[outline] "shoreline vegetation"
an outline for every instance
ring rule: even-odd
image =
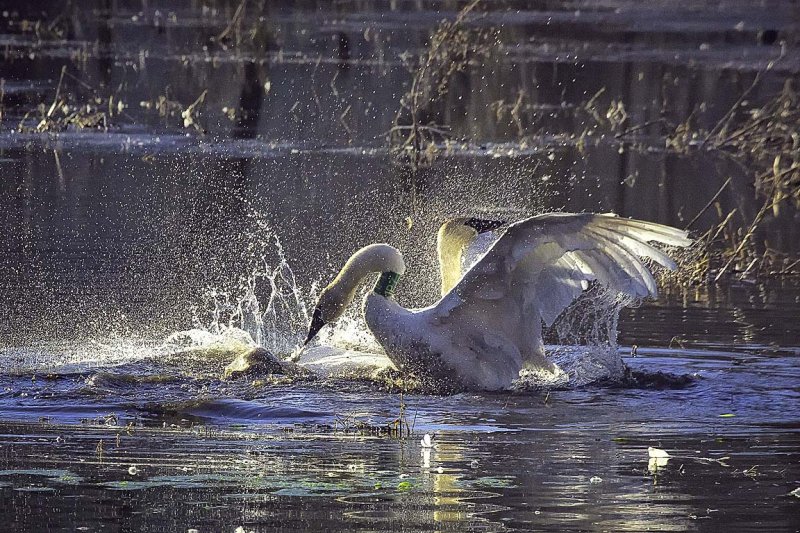
[[[692,230],[697,242],[690,250],[678,254],[680,267],[676,273],[663,273],[661,282],[685,287],[728,281],[758,281],[770,277],[800,277],[800,260],[786,243],[772,242],[769,227],[779,219],[798,219],[800,207],[800,94],[792,75],[785,76],[781,90],[764,99],[755,94],[786,57],[787,42],[781,42],[778,54],[759,69],[731,107],[715,117],[704,103],[684,113],[671,107],[670,80],[664,81],[660,116],[637,121],[628,102],[603,87],[581,104],[549,110],[524,90],[507,87],[508,96],[494,101],[490,107],[498,126],[512,130],[513,144],[520,148],[572,145],[582,154],[587,147],[607,143],[619,150],[681,155],[700,154],[738,169],[760,206],[755,212],[724,208],[719,200],[735,177],[720,178],[718,190],[698,213],[686,213],[686,229]],[[242,89],[241,105],[214,109],[209,102],[209,88],[184,99],[168,86],[150,99],[133,102],[126,100],[126,86],[97,85],[82,74],[91,56],[105,57],[109,48],[108,25],[101,27],[96,42],[76,46],[68,41],[80,19],[77,5],[69,2],[60,13],[34,20],[14,12],[4,14],[11,32],[22,37],[27,44],[16,51],[9,44],[4,51],[7,60],[61,43],[68,51],[55,89],[39,90],[40,102],[23,104],[9,97],[9,79],[0,80],[0,121],[5,131],[33,134],[82,130],[102,133],[146,120],[201,136],[208,135],[208,122],[228,120],[237,130],[246,129],[259,110],[248,108],[246,91],[269,94],[271,81],[256,75],[257,84]],[[507,53],[500,30],[489,17],[494,6],[482,0],[469,0],[431,30],[426,48],[416,55],[407,52],[400,58],[410,75],[408,89],[399,100],[393,123],[385,135],[385,146],[411,184],[409,227],[417,210],[416,184],[423,172],[441,158],[484,144],[482,139],[448,125],[446,108],[453,100],[452,80]],[[263,16],[264,4],[253,0],[202,9],[227,16],[227,25],[210,39],[204,53],[216,61],[213,51],[230,53],[246,64],[279,60],[283,50],[274,50],[275,37]],[[351,118],[357,110],[337,91],[335,77],[327,85],[337,105],[327,109],[351,144],[357,133]],[[580,131],[541,131],[538,119],[547,114],[569,113]],[[350,60],[347,36],[340,33],[336,59],[346,66]],[[175,13],[142,14],[155,26],[175,23]],[[321,80],[313,83],[317,110],[324,113],[317,87],[326,86]],[[317,77],[323,55],[305,59],[315,64],[311,78]],[[713,212],[716,221],[701,228],[699,219]],[[542,133],[555,140],[542,141]]]
[[[696,126],[696,118],[703,110],[696,108],[678,122],[670,116],[664,104],[660,118],[632,125],[624,101],[611,100],[607,108],[603,107],[604,86],[583,105],[576,108],[576,114],[584,116],[584,130],[576,137],[573,133],[570,138],[582,152],[587,143],[613,142],[622,150],[642,150],[661,145],[664,153],[684,154],[702,152],[733,162],[750,178],[754,193],[764,204],[752,215],[722,210],[718,197],[732,183],[729,176],[718,191],[684,227],[689,230],[706,210],[716,211],[718,221],[702,233],[696,231],[696,244],[686,251],[675,250],[680,267],[673,273],[661,271],[661,282],[685,287],[724,280],[755,281],[767,276],[800,276],[800,258],[785,253],[767,240],[759,242],[756,236],[761,225],[786,210],[800,210],[800,95],[791,76],[785,80],[782,90],[760,105],[748,99],[762,80],[786,55],[786,43],[781,43],[780,54],[757,72],[749,86],[710,129]],[[470,28],[469,16],[481,17],[477,12],[482,0],[473,0],[464,6],[453,21],[443,21],[431,36],[429,47],[414,70],[411,88],[404,96],[390,138],[391,151],[415,174],[420,168],[431,164],[442,151],[446,153],[455,142],[447,124],[423,121],[420,116],[436,116],[433,107],[446,99],[449,79],[474,63],[485,60],[492,55],[492,30]],[[521,90],[509,103],[502,100],[492,103],[498,121],[509,120],[517,129],[520,145],[532,141],[524,125],[523,110],[536,107]]]

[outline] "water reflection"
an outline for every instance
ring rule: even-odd
[[[260,400],[173,404],[171,409],[143,416],[142,408],[106,405],[119,415],[67,426],[44,422],[3,426],[0,439],[0,486],[18,515],[35,530],[48,506],[67,501],[83,506],[81,521],[91,525],[124,513],[133,524],[149,527],[151,515],[140,511],[147,507],[178,526],[194,519],[212,529],[234,522],[263,528],[272,521],[344,529],[380,522],[382,529],[496,529],[502,527],[561,529],[603,527],[632,531],[647,527],[690,530],[700,520],[709,520],[709,528],[746,521],[747,501],[755,497],[770,511],[769,526],[780,530],[790,524],[787,495],[800,451],[793,437],[797,428],[796,395],[797,370],[790,357],[753,359],[744,367],[729,367],[735,353],[699,354],[671,352],[671,361],[644,349],[633,366],[650,364],[684,374],[697,364],[706,378],[690,389],[661,391],[596,389],[555,391],[547,397],[462,395],[444,398],[406,397],[420,432],[436,432],[435,449],[423,449],[416,443],[325,430],[326,412],[316,412],[305,424],[295,407],[332,405],[337,412],[364,412],[389,417],[397,410],[396,398],[380,393],[348,393],[310,389],[263,389]],[[678,458],[650,472],[648,447],[657,447]],[[52,515],[51,527],[70,520],[69,511]],[[725,464],[702,459],[728,458]]]

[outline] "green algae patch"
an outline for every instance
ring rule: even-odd
[[[59,484],[74,485],[80,484],[83,480],[83,478],[67,470],[55,469],[18,469],[14,470],[0,470],[0,476],[5,477],[28,477],[30,476],[47,478],[48,481],[54,482]],[[6,482],[6,486],[13,486],[12,482]]]

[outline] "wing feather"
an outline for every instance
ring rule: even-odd
[[[686,231],[660,224],[632,219],[621,218],[614,215],[605,214],[595,215],[594,225],[601,226],[619,232],[624,232],[637,238],[643,241],[653,241],[662,243],[667,245],[684,247],[691,245],[693,241],[689,239]]]
[[[650,222],[621,218],[611,215],[552,213],[529,218],[511,225],[483,256],[466,272],[452,291],[463,304],[456,308],[457,314],[469,313],[469,302],[474,299],[504,302],[530,320],[540,320],[549,326],[580,294],[587,281],[594,280],[609,288],[634,297],[655,296],[657,292],[656,283],[650,271],[640,258],[647,257],[668,268],[675,268],[675,264],[668,255],[650,243],[655,242],[673,246],[687,246],[692,242],[685,231]]]
[[[673,270],[676,266],[672,259],[660,250],[634,236],[624,233],[612,231],[601,226],[591,226],[586,230],[595,236],[600,236],[604,239],[612,241],[625,249],[631,253],[638,256],[651,258],[661,265]]]
[[[616,236],[612,233],[601,230],[596,230],[590,226],[585,229],[602,247],[602,251],[619,264],[635,283],[636,288],[634,296],[641,297],[651,295],[656,297],[657,291],[655,281],[649,271],[637,256],[652,256],[653,247],[634,240]],[[660,263],[664,266],[670,268],[668,264]]]

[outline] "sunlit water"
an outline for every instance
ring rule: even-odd
[[[670,293],[618,313],[617,301],[596,295],[548,333],[548,352],[563,372],[557,376],[527,376],[512,392],[440,394],[411,386],[403,394],[355,306],[335,328],[326,328],[301,361],[315,377],[250,376],[229,381],[220,378],[235,352],[258,345],[284,358],[297,353],[315,296],[354,249],[372,242],[389,242],[401,248],[409,266],[396,295],[404,306],[428,306],[436,297],[435,231],[446,217],[481,214],[510,220],[546,210],[609,211],[684,227],[731,176],[732,184],[694,226],[700,232],[730,210],[749,215],[760,206],[740,165],[708,153],[668,153],[643,132],[628,144],[606,138],[576,140],[592,124],[579,110],[598,90],[601,111],[624,100],[630,127],[665,115],[679,122],[696,108],[698,125],[713,126],[767,62],[788,51],[750,96],[765,99],[800,70],[790,1],[755,10],[751,3],[629,2],[494,6],[475,25],[499,25],[499,51],[454,78],[450,96],[429,112],[454,130],[448,153],[413,177],[386,153],[386,136],[410,79],[406,54],[420,54],[449,5],[401,1],[382,6],[266,2],[254,43],[218,42],[240,2],[208,2],[205,8],[122,1],[73,11],[36,31],[22,22],[63,7],[6,5],[0,138],[0,377],[0,530],[260,531],[293,530],[528,531],[799,531],[800,523],[800,363],[800,286],[778,277],[765,284],[733,283]],[[125,113],[111,114],[109,131],[15,132],[20,123],[34,129],[53,101],[63,64],[69,107],[114,97]],[[796,213],[786,207],[763,224],[788,253],[798,253]],[[183,125],[182,110],[209,89],[195,116],[207,133]],[[162,115],[156,105],[161,97],[181,105]],[[653,461],[647,448],[662,450],[672,458]],[[435,436],[433,450],[419,445],[425,433]],[[520,115],[507,114],[521,92]]]

